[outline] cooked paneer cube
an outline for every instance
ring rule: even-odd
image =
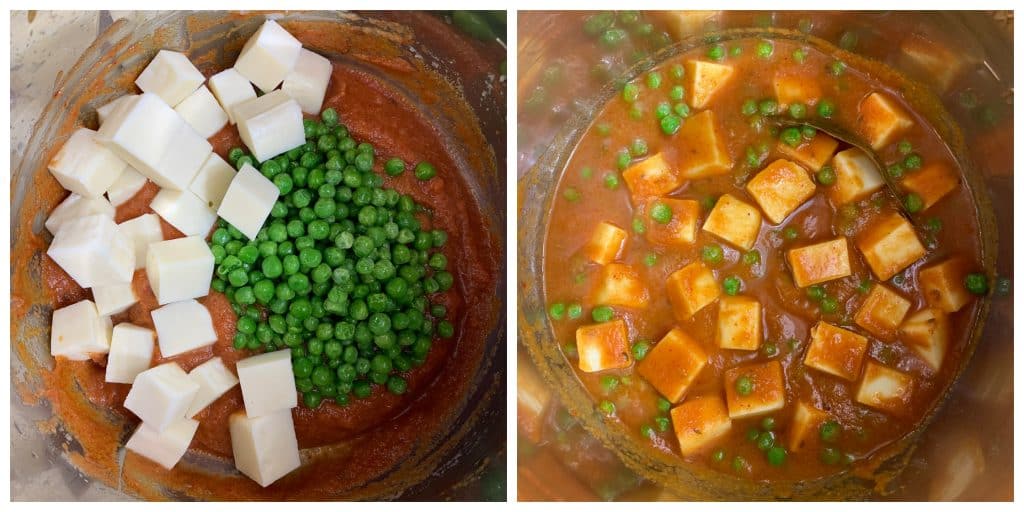
[[[153,243],[163,241],[163,234],[159,216],[151,213],[134,218],[117,225],[119,231],[129,240],[135,255],[134,269],[144,268],[147,263],[149,246]]]
[[[889,340],[894,339],[899,325],[911,307],[911,302],[883,284],[875,283],[872,287],[864,301],[856,312],[854,319],[856,324],[878,338]]]
[[[726,174],[732,170],[732,161],[724,142],[725,138],[721,133],[714,114],[711,110],[705,110],[686,119],[675,136],[677,147],[678,175],[683,179],[697,179]]]
[[[177,363],[170,362],[145,370],[137,375],[124,403],[124,407],[133,413],[157,432],[163,432],[174,423],[183,419],[198,390],[198,384],[193,382]]]
[[[857,239],[857,246],[874,273],[881,280],[887,280],[925,255],[926,251],[909,221],[897,212],[892,212],[877,219],[860,234]]]
[[[148,179],[129,165],[124,170],[121,175],[107,190],[107,197],[112,205],[116,207],[126,202],[142,189],[148,181]]]
[[[218,339],[212,323],[212,318],[207,308],[193,299],[190,299],[165,305],[152,311],[151,316],[157,333],[161,356],[170,357],[212,344]]]
[[[75,219],[92,215],[101,214],[113,219],[115,215],[115,208],[107,199],[101,196],[94,198],[87,198],[73,192],[51,212],[44,225],[51,234],[56,234],[60,227],[69,220]]]
[[[832,202],[837,206],[862,199],[882,188],[885,184],[879,170],[869,157],[862,150],[851,148],[836,154],[833,160],[833,165],[836,176],[836,183],[829,188],[829,196]]]
[[[74,132],[48,164],[48,169],[62,187],[74,193],[90,198],[98,198],[118,179],[128,164],[112,151],[100,143],[95,131],[85,128],[79,128]]]
[[[855,381],[859,375],[868,346],[868,339],[856,333],[833,325],[820,320],[810,331],[811,342],[804,358],[805,365],[835,376],[851,381]]]
[[[730,418],[737,419],[764,414],[782,409],[785,405],[785,387],[782,367],[778,359],[767,362],[735,367],[725,371],[723,375],[729,414]]]
[[[955,171],[943,162],[929,162],[917,171],[906,174],[900,184],[909,192],[917,194],[922,200],[923,206],[922,210],[928,209],[959,186],[959,178]]]
[[[171,107],[175,107],[202,85],[205,80],[204,76],[190,61],[183,53],[161,49],[134,82],[143,92],[155,94]]]
[[[117,109],[129,102],[133,98],[139,96],[136,94],[126,94],[115,99],[96,109],[99,125],[102,125],[115,111]]]
[[[84,288],[125,283],[131,282],[135,267],[135,251],[128,238],[122,234],[112,219],[105,214],[96,214],[65,221],[56,233],[46,254],[64,270],[80,286]]]
[[[673,36],[673,40],[682,40],[688,37],[702,32],[705,28],[707,23],[717,17],[720,11],[706,10],[671,10],[664,13],[663,20],[666,26],[667,31]]]
[[[970,269],[970,264],[966,259],[959,257],[952,257],[941,262],[919,270],[918,279],[919,286],[929,306],[950,313],[958,311],[971,300],[972,296],[965,287],[964,280]]]
[[[589,260],[602,265],[607,264],[617,259],[624,246],[627,236],[626,231],[608,222],[600,222],[595,228],[593,234],[588,242],[583,248],[583,253]]]
[[[312,115],[318,115],[321,111],[322,104],[328,85],[332,69],[330,61],[326,58],[306,49],[301,49],[294,68],[285,78],[282,85],[282,90],[298,102],[303,112]]]
[[[231,124],[237,123],[233,111],[236,105],[256,97],[255,90],[250,82],[233,68],[229,68],[210,77],[208,84],[210,89],[227,115]]]
[[[240,383],[246,414],[251,418],[272,414],[278,411],[286,411],[297,406],[297,393],[292,369],[291,350],[287,348],[272,352],[268,352],[237,361],[236,371]]]
[[[302,46],[299,41],[273,20],[267,20],[246,43],[243,47],[234,65],[234,69],[247,78],[261,90],[266,93],[275,89],[293,69],[299,57]]]
[[[957,76],[963,69],[967,62],[963,53],[951,51],[941,44],[931,41],[916,33],[911,33],[901,43],[900,49],[904,57],[904,61],[910,63],[921,78],[927,78],[926,84],[934,86],[935,90],[940,94],[946,92]]]
[[[636,270],[627,265],[616,263],[610,263],[601,269],[597,285],[591,293],[591,303],[598,304],[620,306],[639,309],[647,306],[649,299],[649,293],[644,281]]]
[[[518,355],[516,392],[517,396],[517,423],[519,432],[534,443],[541,443],[546,426],[548,406],[551,404],[554,391],[550,386],[540,375],[524,351],[519,351]]]
[[[748,182],[746,187],[748,191],[764,212],[765,216],[774,224],[778,224],[815,194],[816,187],[806,171],[791,161],[780,159],[770,164],[756,175]]]
[[[186,452],[199,426],[199,422],[194,420],[181,418],[177,420],[161,432],[154,429],[146,423],[141,423],[127,442],[125,448],[154,462],[169,470],[173,468]]]
[[[117,383],[133,383],[137,375],[150,367],[155,344],[155,335],[152,330],[126,323],[122,323],[113,327],[105,374],[105,381]]]
[[[913,392],[913,377],[899,371],[879,364],[869,360],[866,365],[862,379],[855,398],[858,403],[896,415],[902,415],[907,412]]]
[[[152,243],[148,249],[146,269],[148,280],[158,303],[162,305],[208,295],[214,267],[214,256],[202,237],[187,237],[177,239]]]
[[[718,200],[706,219],[702,229],[743,250],[750,250],[756,241],[760,230],[762,218],[760,211],[755,207],[729,194],[724,194]]]
[[[708,446],[728,433],[732,425],[731,419],[721,398],[716,395],[709,395],[689,400],[670,410],[673,427],[679,444],[680,453],[685,456],[693,454]]]
[[[815,105],[821,96],[821,88],[817,80],[808,79],[805,75],[788,73],[783,73],[777,72],[773,80],[773,85],[776,99],[780,108],[784,109],[793,104],[800,103],[807,105]]]
[[[794,147],[780,141],[777,146],[777,150],[784,156],[793,160],[802,165],[812,172],[817,172],[832,158],[838,146],[838,141],[826,134],[819,131],[815,135],[810,141],[803,142],[798,146]]]
[[[193,417],[239,383],[238,379],[224,364],[220,357],[214,357],[196,367],[189,373],[189,377],[199,385],[199,389],[186,415],[189,419]]]
[[[787,260],[790,266],[795,283],[800,287],[804,287],[848,276],[852,273],[850,263],[847,240],[844,236],[835,239],[789,250],[787,254]]]
[[[719,301],[719,305],[716,336],[716,342],[720,348],[738,350],[757,350],[760,346],[762,338],[761,306],[758,301],[748,297],[738,296],[725,296]]]
[[[255,418],[246,411],[239,411],[229,416],[229,429],[231,440],[233,458],[237,469],[264,488],[300,466],[301,462],[291,410],[285,409]]]
[[[701,309],[713,302],[720,296],[721,292],[720,286],[711,270],[699,261],[695,261],[670,275],[666,283],[666,291],[673,309],[674,316],[680,321],[688,320]]]
[[[228,187],[216,214],[228,222],[251,240],[255,239],[270,213],[280,194],[278,187],[261,173],[249,164],[245,164],[234,177]]]
[[[302,119],[302,112],[298,103],[282,91],[278,90],[237,104],[233,108],[233,113],[241,139],[252,152],[257,161],[262,162],[295,148],[305,144],[305,135]]]
[[[102,316],[114,315],[123,312],[139,300],[135,293],[132,284],[129,282],[118,284],[101,286],[97,286],[91,289],[96,305],[98,313]]]
[[[701,209],[698,201],[686,199],[662,198],[648,203],[648,209],[656,203],[667,205],[672,214],[671,220],[666,224],[655,222],[649,223],[646,230],[646,236],[649,241],[661,245],[686,247],[692,245],[696,239],[699,216]]]
[[[682,399],[689,387],[694,381],[707,363],[708,356],[699,343],[679,328],[674,328],[663,337],[637,366],[637,372],[668,400],[674,403]]]
[[[858,116],[860,124],[860,130],[870,145],[877,151],[892,143],[901,135],[914,124],[912,117],[894,100],[878,92],[873,92],[860,103]]]
[[[627,368],[633,363],[626,324],[623,319],[616,319],[609,322],[583,326],[576,329],[576,342],[580,369],[585,372],[597,372],[612,369]]]
[[[228,124],[228,118],[226,113],[206,86],[201,86],[175,107],[175,111],[200,135],[205,138],[210,138]]]
[[[912,315],[899,327],[900,339],[934,370],[939,371],[949,344],[950,328],[947,314],[940,309],[932,308],[926,308]]]
[[[207,236],[217,219],[217,214],[208,206],[208,202],[200,198],[188,190],[181,190],[163,189],[155,195],[150,204],[150,208],[154,211],[164,220],[187,236]]]
[[[623,178],[627,185],[635,202],[640,202],[650,197],[658,197],[667,194],[680,187],[684,181],[677,171],[671,167],[662,154],[658,153],[632,165],[623,172]]]
[[[684,62],[685,74],[685,88],[687,104],[696,109],[703,109],[710,103],[716,92],[728,82],[734,71],[732,66],[697,60],[688,60]]]
[[[212,153],[203,165],[190,185],[189,190],[199,198],[206,202],[209,207],[214,210],[218,209],[232,181],[236,175],[236,170],[216,153]]]
[[[789,428],[789,435],[788,448],[790,452],[797,452],[809,444],[817,436],[820,425],[829,417],[826,413],[818,409],[811,404],[803,401],[798,401],[794,409],[793,418]]]
[[[93,301],[84,300],[54,311],[52,316],[50,352],[52,356],[61,356],[71,360],[83,361],[89,359],[92,354],[105,354],[109,352],[112,325],[109,317],[99,316]]]

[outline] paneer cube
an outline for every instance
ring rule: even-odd
[[[881,280],[887,280],[925,255],[926,251],[909,221],[897,212],[892,212],[877,219],[860,234],[857,239],[857,246],[875,275]]]
[[[126,323],[121,323],[113,327],[105,374],[105,381],[115,383],[133,383],[138,374],[150,368],[155,344],[155,336],[152,330]]]
[[[771,163],[756,175],[748,182],[746,187],[748,191],[764,212],[765,216],[774,224],[780,224],[786,217],[814,195],[816,187],[806,171],[791,161],[780,159]]]
[[[149,64],[136,79],[135,83],[143,92],[155,94],[171,107],[175,107],[202,85],[205,80],[204,76],[190,61],[183,53],[161,49]]]
[[[964,283],[965,278],[970,270],[970,263],[962,257],[951,257],[939,263],[920,269],[918,275],[918,284],[929,306],[939,309],[948,313],[954,313],[971,301],[973,297],[967,290]]]
[[[193,417],[239,383],[238,379],[224,364],[220,357],[213,357],[189,372],[189,377],[199,385],[199,389],[186,415],[189,419]]]
[[[755,207],[729,194],[724,194],[718,200],[708,215],[702,229],[743,250],[750,250],[756,241],[760,230],[762,218],[760,211]]]
[[[161,356],[170,357],[212,344],[218,339],[213,326],[211,315],[206,307],[192,299],[165,305],[150,312],[157,333]]]
[[[844,236],[835,239],[789,250],[786,256],[792,272],[795,284],[800,287],[804,287],[848,276],[852,273],[849,256],[847,240]]]
[[[732,425],[731,419],[721,398],[716,395],[709,395],[689,400],[670,410],[673,427],[678,441],[681,455],[687,456],[698,452],[724,436],[728,433]]]
[[[83,288],[131,282],[136,262],[134,249],[127,238],[120,231],[112,219],[104,213],[67,220],[56,233],[50,246],[47,251],[47,255],[75,280]]]
[[[865,198],[883,187],[885,183],[878,168],[864,152],[855,148],[850,148],[836,154],[832,161],[836,176],[836,182],[828,189],[829,197],[835,206],[839,206]]]
[[[128,164],[116,154],[101,144],[97,138],[97,132],[86,128],[78,128],[69,138],[48,164],[49,171],[65,189],[89,198],[98,198],[118,179]]]
[[[576,343],[580,370],[589,373],[629,367],[633,362],[626,324],[623,319],[616,319],[609,322],[583,326],[579,327],[576,331]]]
[[[782,409],[785,405],[785,388],[782,367],[778,360],[772,360],[767,362],[736,367],[726,370],[723,375],[728,409],[730,418],[737,419],[770,413]],[[750,392],[742,395],[739,389]]]
[[[687,390],[707,364],[708,356],[699,343],[679,328],[674,328],[663,337],[637,366],[637,372],[668,400],[674,403],[679,402],[685,395]]]
[[[198,421],[183,418],[176,421],[169,426],[162,432],[157,431],[145,423],[140,424],[125,445],[126,449],[155,462],[170,471],[184,455],[189,447],[199,425]]]
[[[234,106],[234,114],[241,139],[252,152],[257,161],[261,162],[305,144],[305,134],[302,119],[302,113],[298,103],[282,91],[275,91],[259,97],[245,101]]]
[[[873,92],[860,102],[859,109],[859,129],[873,149],[879,150],[891,143],[914,124],[913,118],[894,100],[879,92]]]
[[[96,109],[99,125],[101,125],[119,108],[120,108],[134,98],[138,96],[137,94],[125,94],[111,101]]]
[[[705,110],[686,119],[675,136],[677,146],[678,176],[682,179],[697,179],[721,175],[730,172],[732,168],[732,161],[725,144],[725,139],[720,130],[716,121],[715,114],[710,110]]]
[[[820,320],[811,330],[811,342],[804,358],[804,365],[849,381],[855,381],[859,376],[868,345],[868,339],[856,333],[833,325]]]
[[[130,166],[126,166],[120,177],[107,189],[107,197],[112,205],[116,207],[128,201],[143,188],[148,181],[146,177]]]
[[[674,317],[681,322],[689,320],[696,313],[717,299],[721,293],[721,289],[712,271],[699,261],[695,261],[670,275],[666,283],[666,291],[673,309]]]
[[[251,165],[245,164],[232,180],[217,211],[217,215],[230,223],[251,240],[255,239],[271,211],[280,194],[280,190],[268,179]]]
[[[51,212],[44,225],[51,234],[56,234],[60,227],[69,220],[94,215],[104,215],[113,220],[115,213],[115,208],[107,199],[101,196],[94,198],[87,198],[73,192]]]
[[[702,33],[705,29],[708,23],[718,17],[721,11],[709,10],[673,10],[666,11],[661,19],[665,23],[667,31],[673,36],[673,40],[679,41],[691,36]]]
[[[637,271],[630,266],[618,263],[610,263],[602,268],[596,287],[591,291],[591,301],[595,304],[610,305],[641,309],[647,306],[649,299],[649,293],[643,280]]]
[[[163,241],[163,233],[159,217],[155,214],[144,214],[117,225],[118,229],[128,240],[132,247],[135,258],[134,269],[145,268],[148,258],[148,250],[151,243]]]
[[[776,99],[780,108],[785,109],[792,104],[801,103],[807,105],[815,105],[821,96],[821,88],[818,81],[809,79],[804,75],[777,71],[772,81]]]
[[[328,59],[313,52],[305,49],[301,49],[294,67],[284,80],[282,86],[282,90],[298,102],[303,112],[307,114],[316,115],[320,113],[323,101],[331,75],[332,65]]]
[[[639,203],[651,197],[659,197],[669,193],[681,186],[684,180],[679,174],[667,161],[662,153],[657,153],[643,160],[633,164],[623,172],[623,178],[630,190],[634,202]]]
[[[107,316],[120,313],[128,309],[128,308],[139,301],[134,291],[131,282],[118,284],[101,286],[97,286],[91,289],[98,313],[102,316]]]
[[[699,202],[688,199],[662,198],[648,204],[648,209],[656,203],[664,204],[669,208],[672,214],[671,220],[666,224],[655,222],[649,223],[646,230],[646,236],[649,241],[659,245],[682,247],[688,247],[696,241],[698,222],[701,211]]]
[[[189,190],[208,205],[210,209],[215,210],[219,208],[230,184],[236,175],[235,169],[214,152],[205,162],[190,185]]]
[[[201,86],[175,107],[175,111],[200,135],[205,138],[210,138],[228,124],[228,118],[226,113],[206,86]]]
[[[266,487],[300,466],[301,463],[291,410],[284,409],[259,417],[252,417],[244,411],[236,412],[229,417],[229,427],[234,461],[237,469],[260,485]]]
[[[789,145],[780,141],[775,148],[784,156],[793,160],[802,165],[812,172],[817,172],[832,158],[838,146],[838,142],[827,134],[818,131],[810,141],[805,141],[795,147]]]
[[[624,246],[627,236],[626,231],[611,223],[606,221],[600,223],[596,226],[590,239],[582,250],[583,253],[586,258],[600,265],[605,265],[617,259]]]
[[[948,316],[944,311],[934,308],[926,308],[911,315],[899,328],[900,339],[910,348],[936,372],[940,369],[949,344],[950,328]]]
[[[151,428],[161,433],[173,424],[183,419],[198,389],[198,385],[193,382],[177,363],[170,362],[145,370],[137,375],[124,403],[124,407],[132,412]]]
[[[687,104],[696,109],[703,109],[710,103],[716,92],[726,85],[734,71],[732,66],[710,62],[695,60],[691,59],[684,62],[685,73],[684,78]]]
[[[239,56],[235,63],[234,68],[264,92],[269,92],[276,88],[294,68],[302,47],[300,42],[273,20],[267,20],[246,43],[243,47]]]
[[[795,405],[792,422],[789,427],[789,438],[787,447],[790,452],[796,453],[812,442],[817,437],[820,426],[829,417],[826,413],[818,409],[811,404],[801,400]]]
[[[895,415],[905,415],[909,409],[913,392],[913,380],[911,376],[899,371],[879,364],[869,360],[865,367],[864,373],[855,397],[855,401],[868,406]]]
[[[201,199],[188,190],[182,190],[162,189],[151,201],[150,208],[166,221],[187,236],[198,236],[205,237],[210,231],[217,219],[217,214],[209,207],[207,202]]]
[[[61,356],[71,360],[82,361],[89,359],[92,354],[104,354],[109,353],[112,325],[109,317],[103,317],[99,316],[94,303],[88,300],[84,300],[54,311],[52,317],[50,345],[50,352],[53,357]]]
[[[252,419],[282,411],[286,411],[297,406],[297,393],[292,369],[291,352],[289,348],[270,352],[240,360],[236,365],[236,370],[242,391],[246,414]]]
[[[210,77],[208,84],[210,89],[227,115],[231,124],[237,123],[233,112],[234,107],[238,104],[257,97],[255,90],[250,82],[233,68],[229,68]]]
[[[546,428],[548,407],[551,403],[554,391],[534,367],[528,356],[519,351],[518,355],[516,392],[517,396],[517,424],[519,433],[534,443],[541,443]]]
[[[150,284],[158,303],[162,305],[208,295],[214,266],[214,256],[202,237],[185,237],[151,244],[147,256],[146,271]]]
[[[854,320],[856,324],[878,338],[886,340],[894,340],[898,327],[911,307],[911,302],[883,284],[875,283],[855,314]]]
[[[925,164],[917,171],[906,174],[901,182],[902,187],[909,192],[917,194],[922,200],[923,206],[922,210],[928,209],[959,186],[959,178],[955,171],[945,162],[937,161]]]
[[[932,86],[940,95],[948,90],[954,80],[964,68],[968,61],[965,57],[966,52],[955,52],[939,43],[931,41],[916,33],[910,33],[901,43],[900,50],[903,56],[903,62],[910,64],[921,78],[927,78],[926,84]]]
[[[759,349],[762,339],[761,304],[756,300],[749,297],[739,296],[724,296],[719,302],[716,336],[716,342],[719,347],[725,349],[753,351]]]

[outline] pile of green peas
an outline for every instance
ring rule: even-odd
[[[373,172],[376,155],[373,145],[353,139],[333,109],[325,109],[318,119],[304,119],[306,144],[259,164],[241,148],[230,149],[228,159],[238,170],[247,163],[258,168],[281,192],[257,238],[251,241],[222,218],[209,243],[216,265],[211,287],[227,296],[238,318],[233,347],[262,352],[290,348],[296,385],[305,406],[316,409],[326,398],[344,406],[354,398],[370,397],[376,384],[399,396],[407,391],[408,383],[400,374],[424,363],[435,337],[450,338],[455,334],[444,305],[429,299],[454,287],[446,256],[439,250],[448,242],[445,230],[427,228],[420,219],[430,214],[410,197],[384,186],[384,177]],[[395,177],[405,171],[406,163],[394,157],[382,166],[387,174]],[[417,179],[428,180],[436,174],[433,165],[421,161],[415,168]]]

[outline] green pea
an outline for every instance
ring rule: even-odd
[[[656,202],[651,209],[650,215],[655,221],[661,224],[667,224],[671,221],[673,216],[671,208],[667,205],[661,202]]]
[[[414,171],[414,173],[417,179],[424,181],[428,180],[432,178],[436,175],[436,168],[431,164],[427,162],[423,161],[416,164]]]
[[[728,295],[733,296],[737,295],[741,289],[742,285],[742,281],[738,277],[734,276],[729,276],[723,280],[723,288],[724,292]]]
[[[830,186],[835,184],[837,177],[833,167],[831,166],[825,165],[817,172],[816,177],[819,184],[826,186]]]
[[[773,466],[780,466],[784,464],[787,457],[787,452],[783,447],[776,445],[768,449],[766,453],[766,457],[769,464]]]
[[[748,396],[753,392],[754,388],[754,383],[751,377],[747,375],[742,375],[734,382],[736,393],[741,396]]]
[[[988,283],[988,277],[982,273],[969,273],[964,279],[965,288],[971,293],[977,295],[984,295],[988,293],[989,286]]]
[[[595,322],[602,323],[610,321],[614,318],[614,310],[610,307],[605,305],[601,305],[596,307],[592,309],[592,318]]]
[[[920,211],[924,208],[924,204],[922,198],[915,193],[908,193],[904,198],[904,205],[907,211],[911,213],[916,213]]]
[[[668,115],[663,118],[659,122],[662,132],[666,135],[674,135],[679,130],[682,121],[681,118],[675,115]]]
[[[640,361],[644,359],[650,350],[650,343],[646,341],[639,341],[633,345],[631,350],[635,360]]]
[[[717,264],[722,262],[724,255],[722,248],[719,245],[713,244],[702,246],[701,255],[702,260],[710,264]]]

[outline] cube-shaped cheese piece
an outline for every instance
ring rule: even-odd
[[[298,59],[302,47],[300,42],[273,20],[267,20],[246,43],[234,65],[235,69],[264,92],[269,92],[277,87],[293,69]]]
[[[576,342],[580,370],[586,372],[596,372],[611,369],[627,368],[633,363],[626,325],[623,319],[616,319],[609,322],[583,326],[579,327],[576,331]]]
[[[868,339],[856,333],[833,325],[820,320],[811,330],[811,342],[804,358],[804,365],[850,381],[855,381],[859,375],[868,346]]]
[[[124,407],[132,412],[157,432],[162,433],[173,424],[183,419],[197,391],[199,386],[190,379],[177,363],[170,362],[145,370],[137,375],[124,403]]]
[[[817,80],[809,80],[805,75],[781,72],[776,72],[773,81],[773,86],[776,99],[780,107],[784,109],[793,104],[800,103],[807,105],[815,105],[821,96],[821,88]]]
[[[127,237],[122,234],[113,220],[105,214],[98,214],[65,221],[56,233],[50,246],[47,251],[48,255],[83,288],[131,282],[135,267],[135,256],[134,249]]]
[[[734,71],[732,66],[690,59],[684,62],[685,74],[685,89],[687,102],[693,109],[703,109],[710,103],[716,92],[728,82]]]
[[[648,211],[654,204],[659,203],[668,207],[672,214],[671,220],[666,224],[652,222],[647,225],[646,234],[647,239],[656,244],[669,246],[686,247],[692,245],[696,240],[699,217],[701,212],[700,203],[694,200],[686,199],[661,198],[648,204]]]
[[[299,450],[291,410],[284,409],[259,417],[248,416],[245,411],[236,412],[229,417],[229,427],[234,461],[238,470],[262,486],[266,487],[300,466]]]
[[[901,182],[902,187],[909,192],[917,194],[922,200],[923,206],[922,210],[928,209],[959,186],[959,178],[955,171],[945,162],[929,162],[917,171],[906,174]]]
[[[112,205],[116,207],[128,201],[146,185],[148,179],[131,166],[126,166],[120,177],[107,189],[107,197]]]
[[[236,175],[235,169],[214,152],[211,155],[200,169],[190,186],[189,190],[199,198],[206,202],[209,207],[214,210],[219,208],[230,184]]]
[[[186,415],[189,418],[193,417],[229,390],[238,384],[238,379],[224,364],[220,357],[215,357],[194,368],[189,374],[190,378],[199,385],[199,389]]]
[[[804,287],[848,276],[852,273],[849,257],[847,240],[844,236],[839,238],[802,247],[792,249],[787,252],[787,260],[790,266],[795,283],[800,287]]]
[[[518,433],[533,442],[540,443],[546,430],[549,406],[552,402],[554,391],[534,367],[528,356],[521,351],[518,355],[516,391],[517,399],[517,419]]]
[[[136,94],[125,94],[111,101],[96,109],[99,125],[101,125],[119,108],[128,103],[130,99],[139,96]]]
[[[255,238],[262,227],[281,192],[276,185],[250,165],[245,164],[232,180],[217,211],[217,215],[221,217],[240,231],[251,240]]]
[[[720,16],[721,11],[707,10],[673,10],[671,11],[665,11],[663,17],[659,17],[659,21],[664,21],[668,33],[673,36],[673,40],[681,40],[704,31],[715,19]]]
[[[96,132],[86,128],[79,128],[74,132],[48,164],[49,171],[65,189],[89,198],[98,198],[118,179],[128,164],[117,155],[98,141]]]
[[[910,348],[936,372],[940,369],[949,344],[950,328],[948,316],[944,311],[934,308],[927,308],[913,314],[905,320],[899,329],[900,340]]]
[[[639,203],[650,197],[659,197],[669,193],[681,186],[684,180],[668,162],[662,153],[657,153],[643,160],[633,164],[623,172],[623,178],[627,185],[635,202]]]
[[[720,348],[738,350],[756,350],[760,347],[762,336],[761,305],[757,300],[742,296],[725,296],[720,299],[719,304],[716,335],[716,343]]]
[[[587,259],[601,265],[607,264],[617,259],[624,246],[627,236],[626,231],[609,222],[600,222],[595,228],[588,243],[583,247],[582,252]]]
[[[702,229],[743,250],[750,250],[756,241],[760,230],[762,218],[760,211],[755,207],[729,194],[724,194],[718,200],[706,219]]]
[[[649,293],[643,280],[637,271],[628,265],[616,263],[610,263],[602,268],[597,284],[591,293],[591,302],[597,304],[621,306],[640,309],[647,306],[649,299]]]
[[[218,102],[206,86],[201,86],[175,107],[175,111],[201,136],[205,138],[210,138],[228,124],[228,117]]]
[[[873,92],[860,102],[858,115],[859,128],[868,143],[877,151],[891,143],[914,124],[912,117],[894,100],[879,92]]]
[[[857,239],[857,246],[874,273],[880,280],[887,280],[925,255],[926,251],[909,221],[897,212],[892,212],[877,219],[860,234]]]
[[[61,356],[71,360],[88,360],[92,354],[104,354],[109,352],[112,325],[109,317],[99,316],[94,303],[88,300],[84,300],[53,312],[51,328],[51,343],[50,352],[52,356]]]
[[[862,379],[856,394],[855,400],[860,403],[895,415],[904,415],[908,412],[913,392],[913,380],[911,376],[899,371],[879,364],[872,361],[867,361]]]
[[[878,338],[887,340],[891,340],[895,338],[897,328],[911,307],[911,302],[883,284],[875,283],[872,287],[864,301],[856,312],[854,319],[856,324]]]
[[[723,375],[726,394],[726,399],[730,418],[737,419],[764,414],[782,409],[785,405],[785,388],[782,367],[778,359],[766,362],[736,367],[725,371]],[[737,390],[737,381],[742,380],[749,382],[750,386],[741,386],[750,392],[744,395]]]
[[[807,171],[790,161],[780,159],[771,163],[756,175],[748,182],[746,187],[748,191],[764,212],[765,216],[774,224],[778,224],[815,194],[816,187],[809,177]]]
[[[685,456],[694,454],[726,435],[732,427],[731,419],[721,398],[716,395],[709,395],[689,400],[674,408],[670,412],[674,431],[676,435],[681,453]]]
[[[146,271],[150,284],[158,303],[162,305],[208,295],[214,266],[214,256],[202,237],[187,237],[178,239],[158,242],[151,244],[147,256]]]
[[[297,101],[304,113],[315,115],[319,114],[328,85],[332,69],[330,61],[326,58],[306,49],[301,49],[293,69],[285,78],[282,85],[282,90]]]
[[[828,417],[826,413],[818,409],[811,404],[801,400],[795,405],[792,422],[789,427],[789,437],[787,446],[790,452],[798,452],[817,437],[820,426]]]
[[[721,289],[712,271],[699,261],[695,261],[670,275],[666,283],[666,291],[673,309],[674,317],[680,321],[687,321],[700,310],[717,299],[721,293]]]
[[[162,189],[151,201],[150,208],[166,221],[187,236],[198,236],[205,237],[210,231],[217,219],[217,214],[209,207],[207,202],[201,199],[188,190],[182,190]]]
[[[209,88],[216,98],[227,115],[231,124],[236,123],[232,108],[238,104],[256,97],[255,90],[250,82],[232,67],[210,77],[208,84]]]
[[[686,119],[675,136],[677,147],[678,176],[684,179],[698,179],[725,174],[731,171],[732,161],[725,144],[725,139],[718,127],[714,113],[710,110],[705,110]]]
[[[293,375],[290,348],[253,356],[239,361],[236,365],[236,370],[241,387],[246,411],[249,417],[253,418],[283,410],[291,409],[297,405],[297,394]]]
[[[817,172],[832,158],[838,146],[838,142],[827,134],[818,131],[811,140],[802,142],[801,144],[795,147],[780,141],[776,147],[779,152],[784,156],[793,160],[802,165],[812,172]]]
[[[193,299],[190,299],[165,305],[152,311],[151,315],[157,334],[161,355],[166,358],[212,344],[218,339],[213,326],[211,315],[206,307]]]
[[[163,234],[159,217],[155,214],[144,214],[117,225],[120,232],[130,241],[135,257],[134,269],[144,268],[147,263],[149,246],[153,243],[163,241]]]
[[[916,33],[910,33],[901,43],[900,49],[903,56],[903,61],[912,65],[922,78],[927,78],[926,84],[935,88],[936,92],[943,93],[947,91],[957,76],[963,69],[968,60],[964,58],[967,52],[955,52],[941,44],[931,41]]]
[[[302,118],[302,113],[298,103],[282,91],[278,90],[256,98],[245,101],[234,106],[234,114],[240,137],[258,161],[262,162],[302,145],[306,142]]]
[[[98,313],[103,316],[107,316],[121,313],[137,302],[138,298],[134,291],[131,282],[111,285],[97,286],[91,289]]]
[[[959,257],[951,257],[939,263],[920,269],[918,275],[918,284],[929,306],[950,313],[958,311],[972,300],[972,296],[965,287],[964,280],[970,269],[970,264],[966,259]]]
[[[637,372],[670,402],[676,403],[684,397],[687,390],[707,364],[708,356],[699,343],[679,328],[672,328],[655,346],[637,366]]]
[[[862,199],[882,188],[885,184],[879,170],[870,158],[862,150],[851,148],[836,154],[833,160],[833,165],[836,176],[836,182],[828,190],[831,201],[837,206]]]
[[[69,220],[99,214],[107,216],[112,220],[115,215],[115,207],[103,197],[87,198],[73,192],[51,212],[44,225],[51,234],[55,234],[63,224]]]
[[[134,82],[143,92],[155,94],[171,107],[175,107],[196,90],[206,80],[203,75],[183,53],[161,49],[149,64]]]
[[[152,330],[126,323],[120,323],[113,328],[105,375],[105,381],[115,383],[133,383],[138,374],[150,368],[155,342],[155,336]]]
[[[169,470],[173,468],[184,455],[189,447],[199,425],[198,421],[183,418],[176,421],[169,426],[162,432],[157,431],[145,423],[140,424],[126,444],[126,449],[138,454],[152,461]]]

